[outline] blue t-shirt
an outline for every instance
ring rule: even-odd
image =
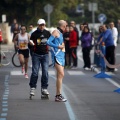
[[[114,44],[113,36],[112,35],[112,31],[109,29],[108,28],[105,32],[104,31],[102,35],[103,39],[102,41],[105,42],[106,47],[111,46],[115,45]]]
[[[64,66],[65,62],[64,55],[65,57],[65,52],[58,48],[58,46],[62,45],[63,41],[64,42],[62,33],[60,32],[59,31],[60,35],[61,36],[57,37],[57,38],[52,35],[50,36],[47,42],[47,45],[51,46],[52,48],[53,46],[53,53],[55,54],[53,54],[55,58],[55,59],[57,62],[58,63],[63,66]]]

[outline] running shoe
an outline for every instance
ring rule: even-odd
[[[25,69],[24,71],[24,67],[22,67],[22,73],[24,73]]]
[[[66,102],[68,100],[66,99],[60,94],[61,95],[56,95],[55,97],[55,101],[58,102]]]
[[[27,73],[25,73],[25,78],[28,79],[29,78]]]

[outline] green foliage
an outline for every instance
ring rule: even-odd
[[[57,25],[57,22],[61,19],[67,20],[68,22],[72,20],[75,20],[76,23],[87,22],[92,22],[92,14],[88,9],[88,3],[91,2],[96,2],[98,5],[98,11],[95,12],[95,21],[98,22],[98,16],[101,12],[102,13],[106,14],[107,18],[106,24],[107,23],[111,22],[109,21],[113,21],[116,22],[119,18],[120,20],[120,9],[119,4],[120,6],[120,0],[88,0],[56,0],[58,1],[52,0],[19,0],[21,1],[15,0],[0,0],[0,15],[5,14],[7,15],[7,23],[8,21],[11,25],[13,19],[16,18],[20,24],[24,24],[28,25],[32,22],[35,26],[39,18],[44,18],[47,22],[47,15],[44,11],[44,6],[48,4],[48,3],[52,5],[53,7],[53,11],[51,14],[51,25],[53,26]],[[76,7],[78,4],[82,4],[84,5],[83,7],[85,16],[82,16],[82,13],[76,13]]]

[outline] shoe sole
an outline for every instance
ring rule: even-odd
[[[57,100],[54,101],[57,102],[66,102],[68,100],[63,101]]]

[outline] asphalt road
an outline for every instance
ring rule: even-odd
[[[56,78],[55,73],[55,69],[53,68],[49,68],[49,85],[48,90],[50,94],[50,99],[48,100],[41,100],[40,84],[40,80],[41,72],[39,74],[39,78],[38,85],[35,96],[32,101],[29,98],[29,90],[30,92],[29,83],[29,79],[25,79],[23,74],[21,72],[21,68],[17,68],[12,65],[12,63],[9,64],[11,65],[0,67],[0,120],[120,120],[120,94],[113,91],[120,87],[120,70],[118,67],[118,71],[113,73],[105,73],[111,76],[113,78],[96,78],[93,76],[100,72],[100,68],[96,68],[94,72],[92,71],[86,71],[82,68],[83,64],[81,50],[82,49],[78,48],[78,68],[77,70],[65,69],[65,76],[63,82],[63,89],[62,89],[64,97],[65,97],[69,100],[68,101],[64,103],[59,103],[54,101],[55,95],[55,88],[56,90],[55,83]],[[11,63],[11,58],[14,52],[13,51],[13,45],[2,45],[2,50],[5,52],[8,59]],[[120,45],[118,45],[116,52],[116,63],[119,63],[120,59]],[[92,49],[91,54],[91,58],[93,62],[94,51]],[[30,78],[31,72],[31,68],[29,67],[28,70],[28,74]],[[31,62],[31,59],[29,62],[29,66],[30,66]]]

